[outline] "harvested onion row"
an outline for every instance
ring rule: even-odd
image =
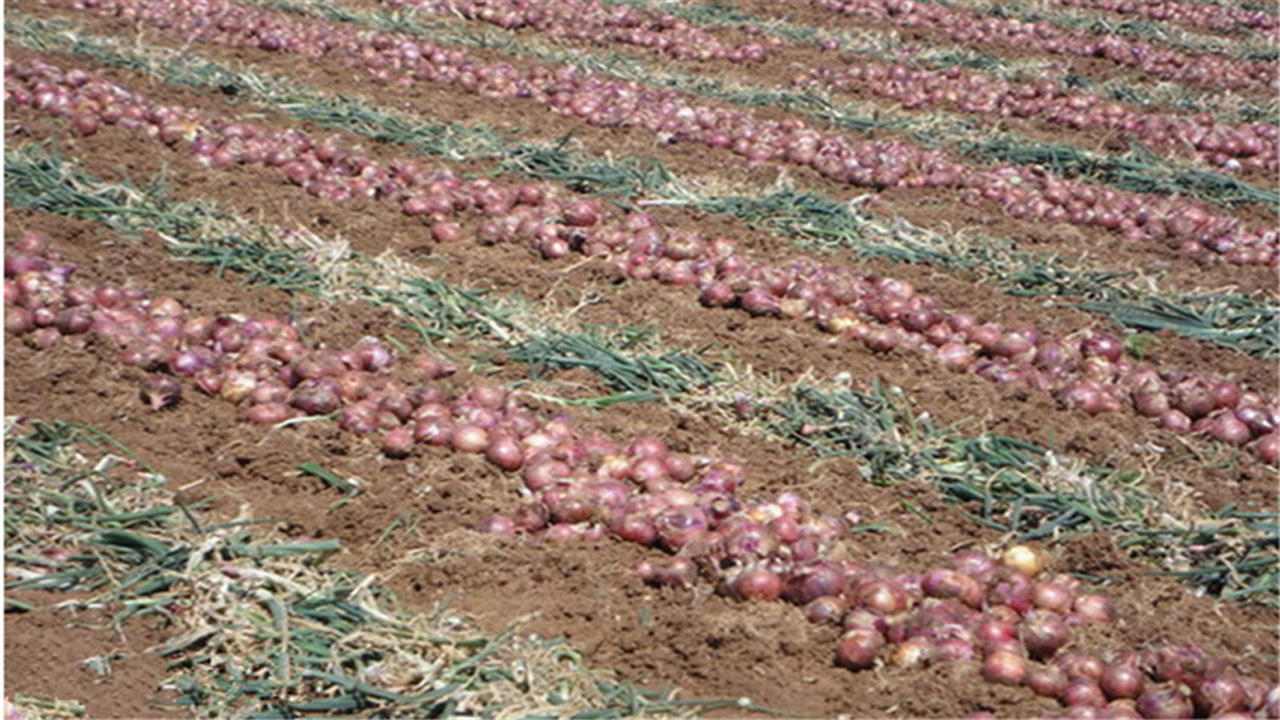
[[[951,42],[993,44],[1049,53],[1101,58],[1157,78],[1217,88],[1274,91],[1278,83],[1273,63],[1237,60],[1220,55],[1192,53],[1158,47],[1149,43],[1114,35],[1098,37],[1059,28],[1046,21],[1030,22],[982,15],[973,11],[921,0],[801,0],[813,6],[843,14],[882,20],[903,28],[934,30],[945,34]]]
[[[451,397],[437,381],[453,370],[435,359],[420,358],[413,364],[421,381],[410,388],[394,377],[399,359],[377,339],[365,338],[346,350],[307,347],[293,326],[276,317],[194,316],[177,299],[132,288],[72,284],[75,268],[51,251],[47,237],[28,233],[6,257],[6,308],[29,309],[40,327],[29,338],[38,349],[60,342],[81,346],[92,335],[123,348],[122,361],[153,373],[143,385],[143,400],[159,411],[179,401],[179,377],[189,378],[203,393],[246,406],[249,421],[274,424],[293,416],[337,414],[340,428],[355,433],[381,432],[384,453],[402,457],[421,442],[484,457],[500,470],[521,475],[528,502],[514,513],[485,518],[478,529],[501,535],[523,534],[548,542],[614,537],[672,553],[668,561],[645,560],[637,570],[644,582],[671,587],[712,582],[720,593],[744,601],[786,601],[802,607],[808,620],[842,627],[833,662],[856,672],[886,662],[905,667],[951,662],[980,662],[983,679],[1057,699],[1073,718],[1084,708],[1107,708],[1107,717],[1188,717],[1250,712],[1272,718],[1280,702],[1280,690],[1231,670],[1226,661],[1194,647],[1150,646],[1101,656],[1070,647],[1073,626],[1114,623],[1117,609],[1107,596],[1088,592],[1071,576],[1044,574],[1044,555],[1026,546],[1009,547],[1001,561],[975,550],[956,552],[945,565],[917,573],[882,564],[847,559],[846,541],[857,514],[821,514],[797,493],[783,492],[770,502],[752,501],[739,496],[749,469],[732,460],[675,453],[662,439],[642,435],[622,444],[599,434],[581,434],[569,418],[535,413],[504,387],[481,383]]]
[[[1042,119],[1074,129],[1102,128],[1131,134],[1146,145],[1164,148],[1174,153],[1191,149],[1208,164],[1228,170],[1255,168],[1274,173],[1280,170],[1280,150],[1277,146],[1278,126],[1265,123],[1218,123],[1210,115],[1182,116],[1133,108],[1117,102],[1108,102],[1096,94],[1070,91],[1057,81],[1045,80],[1036,83],[993,80],[989,75],[953,66],[944,70],[913,69],[901,64],[864,62],[854,66],[812,68],[797,76],[792,83],[799,86],[823,86],[851,92],[864,92],[897,100],[907,109],[941,106],[968,113]]]
[[[383,0],[391,6],[436,14],[456,14],[471,20],[478,20],[510,30],[532,28],[552,36],[603,44],[616,42],[650,48],[679,60],[727,60],[731,62],[762,62],[768,58],[767,43],[750,42],[733,45],[723,42],[702,28],[667,14],[648,13],[626,6],[607,6],[596,0],[565,0],[531,3],[514,0]]]
[[[1070,7],[1077,7],[1129,15],[1138,15],[1152,20],[1167,21],[1228,32],[1244,28],[1266,31],[1280,30],[1280,18],[1272,12],[1233,7],[1226,4],[1220,5],[1179,0],[1052,0],[1054,4]],[[1267,36],[1276,36],[1274,31]]]
[[[176,146],[190,136],[189,149],[202,163],[217,168],[249,163],[270,166],[314,195],[341,202],[358,195],[392,198],[407,215],[425,217],[437,242],[457,242],[467,236],[457,217],[467,210],[486,218],[474,234],[481,243],[526,241],[545,258],[562,258],[574,252],[605,260],[625,277],[699,289],[701,303],[715,307],[736,306],[752,315],[786,317],[814,322],[823,329],[861,342],[874,353],[900,349],[926,354],[954,372],[971,372],[998,384],[1017,384],[1054,394],[1065,406],[1093,414],[1118,411],[1128,405],[1172,431],[1201,433],[1235,446],[1246,445],[1265,462],[1275,463],[1280,449],[1280,402],[1209,373],[1159,372],[1123,359],[1123,347],[1114,336],[1092,332],[1059,338],[1047,337],[1035,326],[1004,327],[945,309],[935,298],[917,293],[909,283],[885,277],[859,275],[851,269],[799,257],[782,266],[762,264],[740,255],[733,240],[669,231],[646,212],[612,213],[599,201],[564,198],[561,190],[547,185],[504,186],[486,179],[464,183],[448,171],[429,172],[410,160],[382,165],[332,139],[316,142],[300,131],[269,132],[252,124],[206,119],[193,110],[155,104],[112,83],[38,62],[6,67],[6,100],[22,104],[9,81],[25,80],[27,101],[54,114],[70,114],[76,130],[112,121]],[[16,332],[32,331],[41,323],[23,307],[6,309],[6,326]],[[29,259],[16,254],[15,267]]]
[[[534,66],[523,71],[505,63],[487,64],[471,59],[465,52],[391,33],[361,34],[350,28],[218,0],[174,4],[174,0],[61,0],[82,7],[147,22],[179,33],[186,40],[255,47],[268,51],[337,56],[363,68],[377,81],[409,86],[422,81],[455,85],[486,97],[531,99],[595,126],[642,128],[673,141],[691,141],[734,152],[752,162],[776,161],[804,165],[835,181],[876,189],[942,187],[958,190],[964,203],[998,202],[1010,216],[1100,228],[1136,240],[1163,242],[1190,255],[1245,265],[1258,264],[1280,267],[1280,229],[1246,227],[1236,218],[1214,214],[1202,205],[1175,198],[1159,198],[1058,178],[1039,168],[1011,166],[976,168],[950,160],[945,154],[900,141],[856,142],[844,136],[824,134],[797,120],[764,121],[747,111],[693,102],[676,91],[654,89],[637,82],[619,81],[567,67]]]

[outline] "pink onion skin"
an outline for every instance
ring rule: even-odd
[[[1133,699],[1139,697],[1145,689],[1145,677],[1133,661],[1122,661],[1116,663],[1108,664],[1098,682],[1100,687],[1109,699]]]
[[[1069,682],[1067,675],[1062,669],[1053,664],[1045,665],[1036,664],[1029,668],[1024,678],[1024,684],[1034,693],[1042,697],[1056,698],[1060,696]]]
[[[783,588],[783,583],[778,574],[762,567],[752,567],[744,570],[729,582],[729,591],[732,596],[741,600],[762,601],[769,602],[776,601],[779,597]]]
[[[984,659],[981,670],[982,677],[989,682],[1002,685],[1018,686],[1022,684],[1026,676],[1028,668],[1026,659],[1014,652],[1002,650],[990,654]]]
[[[1247,711],[1249,704],[1249,700],[1245,685],[1236,677],[1219,677],[1208,679],[1195,685],[1192,694],[1192,702],[1197,714],[1204,717],[1221,717],[1226,713]]]
[[[483,533],[504,536],[514,536],[517,531],[516,525],[510,517],[498,514],[488,516],[480,521],[477,525],[477,531]]]
[[[485,451],[489,444],[490,438],[489,433],[482,427],[475,425],[468,424],[455,427],[450,436],[449,443],[457,450],[461,452],[477,454]]]
[[[1020,636],[1030,655],[1034,659],[1042,660],[1052,657],[1070,638],[1069,629],[1061,617],[1054,613],[1042,610],[1034,610],[1027,613],[1021,631]]]
[[[265,403],[252,406],[246,411],[246,417],[249,422],[256,424],[277,424],[293,417],[295,413],[289,406],[281,403]]]
[[[1094,624],[1108,624],[1115,621],[1117,613],[1113,600],[1108,596],[1097,594],[1083,594],[1076,597],[1073,604],[1073,611],[1076,617]]]
[[[485,449],[485,454],[488,459],[502,470],[512,472],[520,469],[524,464],[524,449],[520,442],[507,435],[497,435],[491,439]]]
[[[1138,699],[1136,707],[1139,713],[1145,718],[1156,718],[1178,720],[1188,720],[1195,716],[1194,708],[1190,698],[1186,696],[1185,688],[1179,686],[1171,688],[1152,688],[1145,691]]]
[[[414,444],[414,436],[412,427],[405,426],[391,430],[384,435],[381,446],[382,452],[389,457],[402,458],[409,454]]]
[[[859,671],[869,669],[875,666],[880,650],[885,646],[885,640],[882,634],[876,630],[864,628],[848,630],[840,640],[837,646],[835,662],[838,666],[854,671]]]

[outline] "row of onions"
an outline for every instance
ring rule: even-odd
[[[307,345],[294,325],[275,317],[198,315],[176,298],[131,287],[74,283],[75,267],[52,250],[48,237],[28,232],[5,257],[6,329],[12,332],[10,309],[29,311],[38,327],[26,337],[35,348],[87,345],[90,338],[122,352],[122,362],[150,373],[140,389],[141,399],[157,412],[183,401],[183,385],[245,407],[248,421],[271,425],[294,417],[336,414],[343,431],[380,435],[384,453],[402,458],[420,444],[483,456],[499,470],[521,476],[524,504],[512,512],[484,518],[478,530],[552,543],[611,537],[668,551],[668,557],[643,561],[637,570],[643,581],[662,586],[712,585],[725,596],[745,601],[785,601],[800,606],[809,620],[839,627],[834,663],[858,672],[886,662],[903,668],[950,662],[979,662],[983,679],[1058,700],[1066,717],[1105,718],[1278,717],[1280,688],[1238,673],[1227,660],[1194,647],[1147,645],[1098,654],[1072,640],[1076,627],[1116,622],[1118,609],[1108,596],[1089,592],[1072,576],[1047,573],[1043,554],[1028,546],[1012,546],[998,559],[978,550],[959,551],[940,566],[915,571],[884,563],[849,559],[849,541],[856,513],[822,513],[793,491],[764,502],[742,496],[749,469],[730,459],[674,452],[660,437],[641,436],[622,441],[580,431],[569,417],[539,413],[502,385],[479,384],[457,389],[442,381],[454,368],[424,355],[404,364],[384,342],[369,336],[344,349]]]
[[[481,21],[510,30],[529,28],[554,36],[600,44],[621,43],[652,49],[675,59],[700,61],[721,60],[738,63],[759,63],[768,58],[768,42],[727,43],[696,25],[668,14],[646,12],[628,6],[607,6],[597,0],[567,0],[532,3],[516,0],[388,0],[388,5],[433,14],[455,14],[467,19]]]
[[[610,78],[574,68],[533,65],[523,69],[507,63],[485,63],[456,48],[418,41],[398,33],[360,33],[356,29],[220,0],[60,0],[70,6],[149,23],[179,33],[185,42],[213,42],[316,57],[333,56],[367,72],[376,80],[407,87],[417,82],[443,83],[488,97],[529,99],[549,106],[553,111],[596,126],[642,128],[670,141],[689,141],[732,152],[752,162],[773,161],[800,164],[838,182],[879,189],[951,188],[960,192],[961,200],[972,204],[997,203],[1012,217],[1100,228],[1134,241],[1158,241],[1205,260],[1221,259],[1234,264],[1280,266],[1280,228],[1247,228],[1238,218],[1216,214],[1200,204],[1181,199],[1126,192],[1053,176],[1039,167],[1009,166],[975,168],[952,160],[945,154],[900,141],[860,142],[841,135],[823,133],[796,119],[762,120],[751,112],[716,104],[695,101],[678,92]]]
[[[341,203],[358,196],[389,199],[406,215],[422,218],[436,242],[451,243],[471,237],[483,244],[525,242],[544,258],[559,259],[575,252],[607,262],[625,277],[696,289],[704,306],[736,307],[752,315],[797,319],[860,343],[874,353],[897,351],[921,354],[955,372],[975,374],[992,382],[1052,393],[1063,405],[1092,415],[1129,410],[1154,419],[1167,430],[1204,435],[1251,451],[1270,464],[1280,458],[1280,400],[1211,373],[1159,370],[1125,358],[1121,341],[1109,334],[1089,331],[1054,338],[1031,324],[1009,327],[945,308],[942,303],[901,280],[860,274],[851,268],[799,257],[781,264],[760,263],[741,252],[734,240],[666,228],[647,211],[624,212],[595,199],[581,199],[547,184],[506,185],[489,179],[464,181],[448,170],[427,170],[410,158],[378,162],[334,137],[319,140],[293,128],[271,131],[257,125],[202,116],[198,111],[155,103],[114,83],[37,60],[6,63],[6,102],[69,117],[75,131],[87,135],[110,123],[186,150],[211,169],[260,164],[318,197]],[[6,311],[6,328],[27,333],[53,321],[30,303],[19,303]],[[28,259],[16,253],[5,261],[20,275]]]
[[[1057,27],[1048,21],[1030,22],[1016,19],[987,16],[955,6],[921,0],[804,0],[815,7],[844,14],[884,21],[901,28],[930,30],[943,34],[952,42],[1023,48],[1033,51],[1104,59],[1121,66],[1132,68],[1159,79],[1233,90],[1275,91],[1278,82],[1272,62],[1239,60],[1216,54],[1200,54],[1158,47],[1150,43],[1114,34],[1095,36]]]
[[[1192,2],[1184,0],[1053,0],[1058,5],[1106,11],[1126,15],[1136,15],[1158,21],[1164,21],[1228,32],[1246,28],[1265,31],[1274,31],[1280,29],[1280,18],[1274,11],[1252,10],[1227,4],[1215,4]],[[1276,33],[1272,32],[1267,35],[1273,37]]]
[[[1190,117],[1136,108],[1070,89],[1057,81],[1013,82],[957,67],[938,70],[910,68],[904,65],[860,57],[857,63],[835,67],[798,67],[794,85],[827,87],[897,100],[904,109],[945,108],[966,113],[1041,119],[1076,129],[1101,128],[1125,132],[1148,146],[1181,154],[1189,148],[1206,163],[1231,171],[1247,168],[1280,172],[1280,150],[1277,146],[1277,126],[1263,123],[1222,124],[1206,113]],[[645,46],[682,59],[764,62],[768,47],[788,44],[773,36],[766,42],[730,48],[710,34],[672,16],[602,5],[598,0],[561,0],[532,4],[518,0],[384,0],[390,6],[434,13],[454,13],[509,29],[529,27],[554,37],[587,40],[599,44],[618,42]],[[747,32],[761,32],[759,26],[745,26]]]
[[[1202,161],[1225,170],[1260,169],[1273,174],[1280,170],[1280,126],[1264,123],[1219,123],[1208,112],[1189,117],[1129,107],[1121,103],[1107,101],[1096,94],[1071,91],[1058,81],[1016,82],[994,79],[985,74],[956,67],[943,70],[913,69],[901,64],[863,62],[852,66],[815,68],[797,76],[792,83],[801,86],[819,86],[895,99],[906,109],[941,107],[966,113],[1040,119],[1074,129],[1104,129],[1122,132],[1149,146],[1179,153],[1191,148]]]

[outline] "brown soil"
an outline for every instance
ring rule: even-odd
[[[515,482],[479,459],[419,446],[407,460],[385,459],[371,442],[316,423],[271,432],[239,422],[238,410],[195,393],[173,410],[153,414],[137,402],[138,372],[120,365],[116,351],[98,343],[41,351],[12,341],[5,347],[5,415],[77,419],[111,434],[165,473],[185,503],[208,499],[213,516],[275,518],[289,534],[340,538],[344,549],[334,562],[378,576],[413,610],[446,601],[496,631],[520,619],[524,631],[567,638],[593,662],[644,686],[679,686],[682,697],[744,697],[808,717],[957,717],[979,709],[1017,717],[1048,712],[1054,705],[979,682],[968,664],[850,674],[832,665],[834,630],[809,624],[789,605],[735,603],[705,592],[648,589],[632,568],[657,552],[612,540],[554,546],[491,538],[470,531],[481,517],[519,503]],[[389,250],[418,259],[451,283],[520,293],[552,310],[572,307],[588,292],[606,300],[580,310],[584,322],[657,325],[675,346],[702,347],[784,380],[806,371],[823,378],[847,371],[859,385],[877,377],[904,388],[920,410],[973,432],[991,430],[1120,467],[1148,466],[1154,487],[1172,493],[1191,489],[1198,504],[1273,508],[1275,480],[1257,463],[1157,431],[1134,417],[1086,418],[1059,410],[1049,398],[1021,396],[972,378],[952,376],[907,355],[874,356],[794,323],[701,309],[684,290],[618,282],[599,266],[536,262],[522,247],[428,246],[421,224],[372,201],[341,205],[315,200],[260,168],[204,171],[184,156],[110,128],[90,138],[70,138],[63,124],[7,107],[6,138],[11,143],[50,136],[91,174],[142,179],[166,168],[176,198],[213,198],[245,216],[300,223],[329,235],[340,234],[362,253]],[[944,502],[932,486],[867,484],[849,459],[820,463],[779,441],[766,439],[716,417],[658,405],[636,405],[597,412],[574,411],[583,426],[621,437],[655,432],[681,450],[735,457],[751,467],[751,497],[795,488],[821,508],[858,511],[868,522],[889,522],[892,532],[854,536],[847,553],[918,570],[962,546],[995,546],[1005,540]],[[124,634],[67,626],[69,614],[47,608],[67,596],[27,594],[21,599],[45,609],[6,615],[6,691],[79,699],[93,718],[176,715],[170,700],[152,691],[164,675],[163,661],[144,652],[175,629],[126,625]],[[388,312],[366,306],[332,306],[307,296],[243,287],[237,280],[169,259],[154,239],[122,239],[100,225],[7,209],[6,241],[30,229],[48,233],[85,280],[127,283],[169,294],[203,313],[297,314],[312,319],[313,340],[343,345],[373,331],[419,342],[399,331]],[[1199,597],[1116,548],[1102,534],[1052,543],[1055,569],[1109,577],[1124,619],[1081,637],[1099,651],[1157,640],[1196,642],[1231,659],[1242,671],[1268,678],[1275,631],[1272,613]],[[397,100],[422,108],[446,106],[455,120],[524,128],[531,138],[561,136],[569,125],[588,148],[657,156],[675,167],[730,182],[754,174],[753,186],[771,169],[744,170],[694,147],[658,147],[635,133],[601,131],[444,90],[417,88]],[[869,264],[867,270],[903,276],[949,303],[1006,323],[1029,320],[1062,332],[1095,322],[1076,311],[1003,297],[926,268]],[[1222,351],[1166,337],[1154,357],[1159,363],[1231,373],[1265,388],[1274,380],[1271,367]],[[794,253],[781,240],[722,219],[671,210],[662,214],[667,223],[734,235],[760,257],[781,258]],[[202,92],[155,85],[123,71],[94,69],[168,101],[232,114],[240,110]],[[358,85],[325,64],[243,55],[338,92]],[[308,460],[365,481],[366,492],[338,508],[334,491],[296,471]],[[568,373],[542,378],[534,389],[600,391],[585,374]],[[80,660],[120,651],[106,680],[84,672]],[[1099,246],[1101,264],[1152,263],[1152,258]],[[472,353],[492,353],[492,345],[459,342],[439,347],[464,364]],[[495,378],[522,380],[523,368],[506,364]],[[955,221],[955,206],[931,208],[939,221]],[[75,620],[101,626],[104,616],[83,610]],[[903,509],[905,499],[927,512],[928,522]],[[374,156],[400,155],[399,149],[372,145]],[[375,97],[389,99],[397,93],[361,86]],[[398,519],[406,529],[381,536]]]
[[[32,612],[6,612],[4,629],[5,685],[10,700],[15,692],[79,702],[86,709],[88,718],[164,718],[173,716],[172,707],[165,707],[166,696],[155,693],[155,686],[165,675],[166,660],[147,650],[171,637],[166,629],[134,621],[126,622],[119,630],[112,628],[111,621],[115,608],[82,609],[75,606],[76,594],[17,591],[6,592],[6,596],[40,608]]]

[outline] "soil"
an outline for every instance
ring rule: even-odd
[[[512,509],[520,500],[516,481],[479,458],[418,445],[407,459],[388,459],[369,441],[320,422],[268,431],[242,422],[237,409],[194,393],[170,411],[151,413],[136,398],[142,374],[120,364],[117,351],[100,343],[41,351],[5,338],[5,414],[74,419],[108,432],[163,472],[183,503],[209,502],[210,516],[272,518],[289,535],[341,539],[343,549],[331,562],[373,575],[394,590],[405,607],[424,611],[444,601],[496,631],[520,620],[522,631],[566,638],[594,664],[640,685],[678,687],[682,697],[744,697],[806,717],[959,717],[978,710],[1018,718],[1052,712],[1057,705],[979,681],[970,663],[851,673],[832,665],[836,629],[807,623],[798,609],[781,603],[738,603],[700,590],[655,589],[640,583],[633,568],[659,551],[611,540],[552,545],[482,535],[471,530],[485,515]],[[858,387],[878,378],[904,389],[919,411],[971,433],[998,432],[1104,465],[1147,470],[1153,492],[1184,495],[1204,510],[1231,504],[1262,511],[1275,508],[1275,476],[1250,458],[1165,433],[1127,414],[1089,418],[1062,410],[1051,399],[999,389],[977,378],[954,376],[907,354],[875,355],[793,322],[701,309],[688,291],[620,280],[595,263],[541,263],[519,246],[429,245],[422,224],[372,200],[338,204],[312,198],[261,167],[208,171],[181,154],[111,127],[84,139],[26,109],[5,108],[8,143],[55,136],[64,155],[98,177],[145,179],[164,169],[176,199],[211,198],[243,216],[300,224],[373,255],[388,250],[437,270],[439,278],[458,285],[518,293],[552,313],[564,313],[589,295],[600,300],[576,311],[585,323],[657,326],[670,346],[697,348],[778,379],[848,373]],[[855,535],[844,549],[850,555],[918,571],[962,547],[994,547],[1007,540],[943,500],[932,485],[865,483],[855,461],[837,458],[818,463],[794,446],[756,434],[728,418],[653,403],[596,411],[570,410],[582,427],[622,438],[648,433],[663,436],[677,450],[731,456],[750,467],[749,497],[796,489],[816,505],[889,525],[889,532]],[[68,595],[27,593],[18,597],[40,610],[5,613],[5,691],[80,700],[91,718],[179,716],[171,698],[153,690],[164,675],[164,661],[147,652],[175,629],[130,623],[120,633],[103,629],[110,610],[57,610]],[[295,315],[310,319],[310,339],[338,346],[374,332],[417,344],[388,311],[365,305],[333,305],[306,295],[246,286],[235,276],[172,260],[155,237],[125,238],[96,223],[6,208],[6,244],[28,230],[47,233],[85,281],[122,283],[173,296],[202,314]],[[1047,542],[1055,570],[1109,578],[1122,620],[1082,634],[1079,641],[1100,652],[1154,641],[1193,642],[1230,659],[1239,671],[1271,679],[1276,641],[1274,612],[1203,598],[1118,548],[1101,533]],[[661,145],[637,132],[598,130],[545,113],[437,88],[392,90],[359,83],[333,64],[202,46],[200,53],[247,62],[336,91],[426,109],[445,108],[451,119],[515,129],[532,140],[559,137],[570,128],[586,149],[656,157],[681,172],[755,189],[777,180],[777,168],[735,166],[701,147]],[[1089,255],[1104,267],[1163,267],[1172,286],[1270,288],[1267,272],[1219,266],[1201,268],[1161,248],[1134,248],[1081,233],[1024,225],[940,198],[936,204],[889,193],[877,212],[929,223],[980,221],[999,234]],[[1068,332],[1102,322],[1068,307],[998,295],[968,279],[924,267],[862,262],[867,272],[900,276],[955,307],[1007,324],[1033,321],[1051,331]],[[1222,372],[1264,389],[1275,385],[1274,366],[1169,335],[1161,338],[1151,361],[1167,366]],[[54,63],[88,68],[168,102],[231,115],[246,109],[203,91],[161,85],[134,73],[49,54]],[[736,236],[757,258],[780,259],[797,254],[784,240],[722,218],[669,209],[658,213],[670,225]],[[459,340],[436,347],[463,365],[456,386],[484,377],[505,382],[530,379],[520,365],[467,361],[476,354],[493,359],[493,345]],[[362,478],[366,492],[340,506],[334,490],[296,470],[303,462],[319,462],[341,476]],[[603,392],[592,376],[570,372],[540,375],[527,387],[562,394]],[[255,123],[295,125],[322,136],[330,132],[257,109]],[[814,176],[798,182],[842,198],[849,192]],[[409,154],[404,149],[365,142],[370,155],[384,158]],[[85,658],[112,655],[105,677],[85,668]],[[85,24],[133,36],[125,27],[75,14]],[[37,15],[52,11],[30,0],[12,5]],[[905,510],[905,500],[924,510],[927,520]],[[30,54],[10,47],[7,56],[18,61]]]

